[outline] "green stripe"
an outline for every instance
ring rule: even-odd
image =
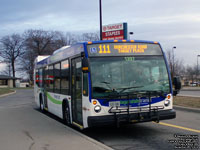
[[[52,97],[48,92],[46,92],[47,94],[48,99],[55,104],[62,104],[62,101],[57,100]]]

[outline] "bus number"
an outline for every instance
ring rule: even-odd
[[[110,48],[110,46],[108,45],[99,45],[99,53],[102,54],[102,53],[105,54],[111,53]]]
[[[133,57],[124,57],[125,59],[125,61],[134,61],[136,59]]]

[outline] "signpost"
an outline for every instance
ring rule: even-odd
[[[115,24],[105,25],[102,27],[102,40],[122,40],[126,39],[127,41],[127,23],[119,23]]]

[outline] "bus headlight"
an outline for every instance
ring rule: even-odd
[[[164,104],[166,107],[170,105],[170,100],[166,100],[165,99]]]
[[[97,113],[99,113],[101,110],[101,106],[98,105],[94,107],[94,111]]]

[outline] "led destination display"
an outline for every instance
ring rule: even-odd
[[[139,43],[106,43],[102,44],[96,44],[88,45],[88,52],[89,56],[107,56],[128,55],[162,55],[162,52],[160,46],[157,44]]]

